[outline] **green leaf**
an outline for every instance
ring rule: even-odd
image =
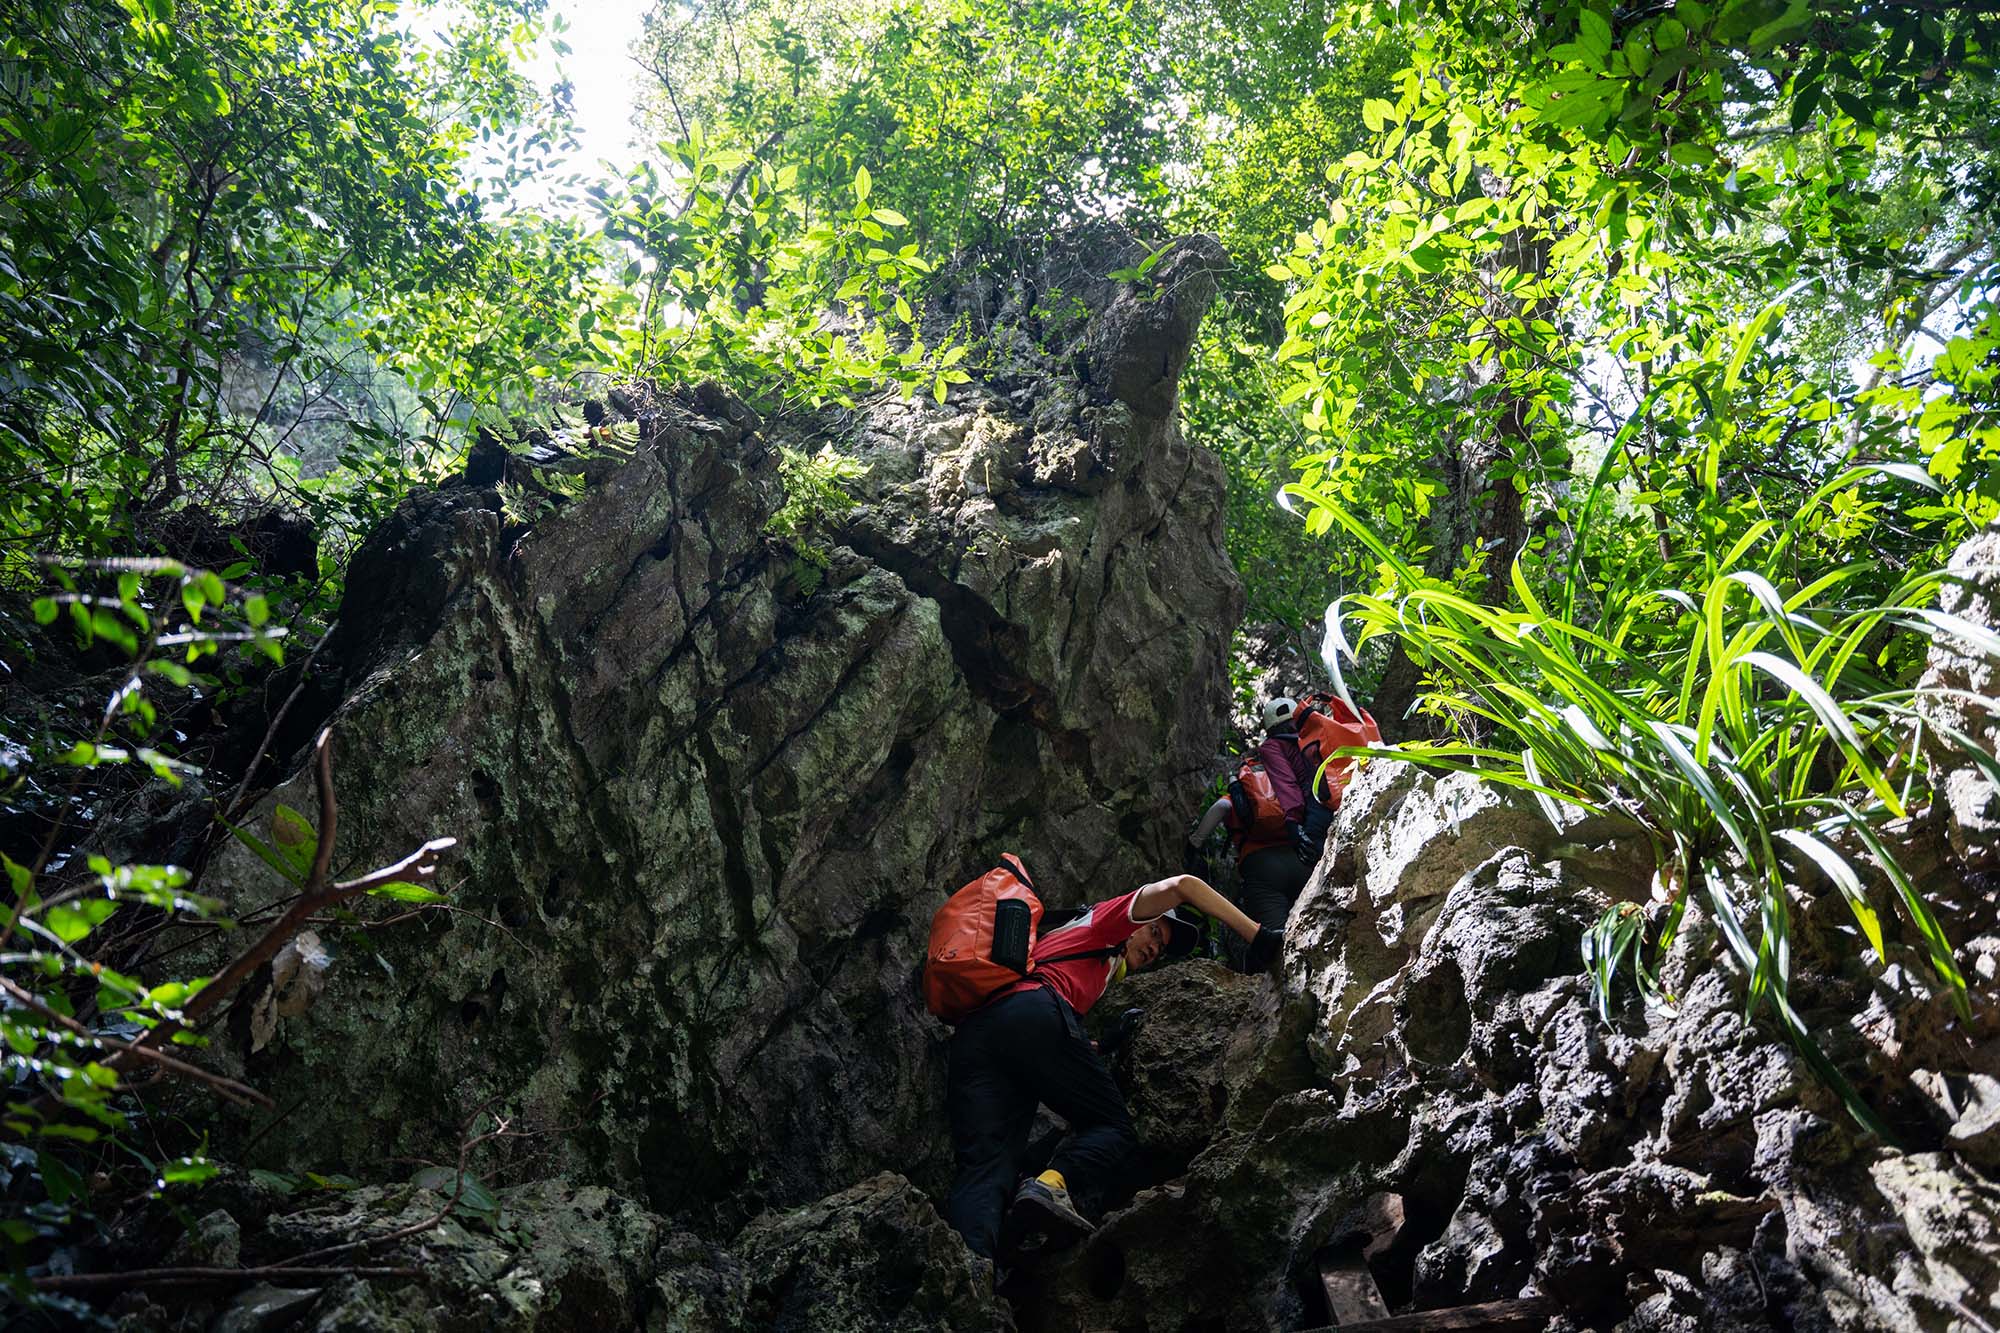
[[[299,812],[279,802],[274,807],[270,819],[270,827],[274,848],[298,878],[303,878],[312,868],[318,849],[318,837],[311,823]]]
[[[184,1156],[167,1163],[161,1168],[157,1180],[157,1187],[164,1188],[205,1183],[213,1178],[220,1172],[218,1166],[207,1158],[198,1156]]]
[[[1735,389],[1740,381],[1740,375],[1751,351],[1755,346],[1772,319],[1783,309],[1785,296],[1781,296],[1763,307],[1746,328],[1739,339],[1724,376],[1723,387],[1726,391]]]
[[[490,1220],[497,1218],[501,1207],[497,1198],[471,1173],[460,1174],[444,1167],[427,1167],[414,1174],[411,1183],[449,1200],[456,1194],[455,1210]]]
[[[1780,829],[1772,835],[1803,853],[1826,874],[1847,901],[1851,911],[1879,962],[1886,962],[1886,955],[1879,917],[1868,903],[1858,875],[1846,859],[1818,837],[1798,829]]]
[[[219,818],[218,822],[269,866],[293,884],[303,884],[305,872],[294,868],[290,861],[246,829]]]
[[[446,902],[445,896],[419,885],[401,881],[394,881],[368,889],[369,895],[406,903],[422,904]]]
[[[87,1198],[85,1184],[82,1176],[53,1155],[38,1151],[36,1155],[37,1168],[50,1201],[59,1206],[65,1205],[72,1200]]]
[[[73,944],[84,938],[113,914],[119,905],[116,901],[106,898],[87,898],[49,908],[42,918],[43,925],[65,944]]]
[[[1602,15],[1590,10],[1585,10],[1579,14],[1578,43],[1595,54],[1601,60],[1608,56],[1612,45],[1612,33],[1609,23]]]
[[[248,1173],[251,1180],[259,1188],[287,1196],[297,1193],[301,1182],[297,1177],[261,1168],[252,1168]]]

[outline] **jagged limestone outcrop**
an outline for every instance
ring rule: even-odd
[[[728,1230],[773,1205],[800,1204],[890,1167],[935,1190],[945,1179],[942,1028],[924,1014],[914,981],[932,906],[1004,848],[1021,853],[1057,904],[1127,888],[1169,861],[1191,775],[1208,762],[1226,705],[1225,650],[1243,598],[1221,547],[1222,470],[1175,427],[1174,384],[1214,287],[1215,244],[1197,237],[1156,266],[1143,290],[1104,277],[1144,249],[1105,229],[1074,236],[1007,293],[973,294],[1000,368],[943,403],[884,401],[838,417],[772,426],[714,386],[659,396],[590,461],[538,455],[583,483],[567,500],[521,461],[484,451],[465,480],[412,497],[355,557],[339,629],[317,662],[330,691],[340,813],[336,871],[377,864],[441,833],[461,843],[441,879],[453,909],[366,931],[330,932],[325,993],[257,1049],[244,1032],[217,1055],[287,1108],[278,1123],[222,1126],[217,1148],[258,1133],[252,1162],[376,1176],[396,1156],[450,1160],[460,1120],[489,1100],[542,1136],[483,1150],[489,1170],[532,1150],[538,1171],[614,1185],[662,1214]],[[777,449],[829,443],[863,462],[857,507],[824,534],[826,569],[817,579],[765,527],[784,499]],[[208,875],[240,915],[284,891],[267,867],[236,847]],[[553,503],[532,525],[510,519],[498,484]],[[317,809],[304,773],[279,789],[252,823],[278,804]]]
[[[1126,1072],[1143,1129],[1168,1148],[1207,1137],[1175,1179],[1162,1173],[1016,1305],[1026,1329],[1296,1328],[1327,1322],[1318,1270],[1329,1255],[1364,1259],[1390,1306],[1414,1311],[1535,1297],[1550,1328],[1980,1331],[2000,1321],[2000,1179],[1993,1173],[2000,1108],[2000,898],[1985,870],[1993,796],[1970,765],[1928,815],[1891,828],[1954,939],[1973,994],[1968,1023],[1929,980],[1916,940],[1897,937],[1888,885],[1872,887],[1891,934],[1887,967],[1858,960],[1831,885],[1796,884],[1792,997],[1814,1032],[1902,1140],[1893,1146],[1865,1133],[1768,1024],[1745,1020],[1742,979],[1697,905],[1668,958],[1662,979],[1678,1008],[1651,1011],[1627,988],[1605,1022],[1579,969],[1582,934],[1612,900],[1646,900],[1648,861],[1615,824],[1580,819],[1556,830],[1532,803],[1466,779],[1376,763],[1350,787],[1331,847],[1292,915],[1280,992],[1232,999],[1219,976],[1147,980],[1148,1024],[1134,1045],[1168,1068]],[[1978,556],[1980,539],[1957,562],[1982,579],[1957,601],[1990,625],[1995,564]],[[1933,652],[1928,687],[1990,669],[1945,642]],[[1210,1024],[1235,1024],[1222,1060]],[[1215,1113],[1191,1127],[1189,1109],[1206,1103]]]
[[[1984,1124],[1976,1097],[1926,1104],[1914,1088],[1967,1088],[2000,1058],[2000,1011],[1987,958],[2000,937],[2000,903],[1962,921],[1961,943],[1975,974],[1974,1023],[1958,1024],[1903,945],[1879,973],[1816,945],[1821,891],[1804,889],[1795,995],[1824,1039],[1906,1140],[1900,1151],[1863,1134],[1779,1035],[1744,1018],[1741,983],[1704,918],[1693,921],[1668,961],[1677,1012],[1648,1011],[1630,992],[1603,1022],[1579,966],[1581,936],[1637,865],[1608,873],[1618,849],[1557,839],[1532,803],[1400,765],[1376,764],[1355,782],[1326,860],[1294,912],[1282,987],[1235,996],[1240,983],[1197,963],[1132,987],[1149,1012],[1122,1070],[1155,1166],[1206,1135],[1183,1170],[1162,1169],[1076,1253],[1016,1301],[1025,1329],[1307,1328],[1328,1321],[1318,1277],[1321,1258],[1376,1237],[1367,1262],[1392,1307],[1430,1309],[1541,1295],[1552,1327],[1684,1330],[1735,1328],[1975,1330],[1993,1323],[2000,1261],[2000,1184],[1958,1129]]]

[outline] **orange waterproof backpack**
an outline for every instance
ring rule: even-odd
[[[1228,795],[1231,805],[1227,824],[1239,837],[1240,842],[1272,840],[1283,836],[1290,817],[1279,800],[1265,765],[1253,753],[1240,760],[1235,778],[1228,785]]]
[[[1036,973],[1037,963],[1030,958],[1045,911],[1019,858],[1004,853],[1001,864],[955,892],[934,914],[923,974],[924,1000],[932,1013],[950,1023],[957,1024],[1012,985]],[[1044,961],[1052,964],[1087,958],[1106,958],[1124,951],[1122,944],[1064,954]]]
[[[1381,744],[1382,738],[1375,720],[1365,709],[1356,708],[1337,696],[1325,693],[1313,693],[1302,699],[1295,717],[1301,746],[1317,743],[1319,755],[1326,758],[1342,747]],[[1312,794],[1330,809],[1337,809],[1353,771],[1354,759],[1335,757],[1328,762]]]
[[[958,1023],[1010,984],[1020,981],[1031,969],[1030,954],[1044,909],[1019,858],[1006,853],[1001,864],[955,892],[934,914],[923,976],[925,999],[930,1012],[951,1023]]]

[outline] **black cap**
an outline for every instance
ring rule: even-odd
[[[1204,934],[1202,927],[1193,920],[1181,916],[1177,909],[1167,912],[1161,919],[1168,926],[1168,937],[1163,949],[1163,957],[1170,959],[1183,958],[1194,952],[1201,942]]]

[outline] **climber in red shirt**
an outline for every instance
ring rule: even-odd
[[[1122,1093],[1082,1030],[1080,1020],[1114,979],[1165,957],[1183,956],[1200,940],[1200,928],[1172,911],[1183,904],[1216,918],[1249,942],[1249,959],[1258,970],[1271,966],[1282,949],[1282,932],[1256,923],[1195,875],[1176,875],[1090,907],[1081,917],[1038,936],[1031,955],[1038,965],[1034,973],[960,1022],[950,1046],[947,1105],[957,1167],[946,1215],[974,1252],[990,1258],[1018,1250],[1028,1238],[1072,1239],[1093,1229],[1085,1214],[1096,1211],[1138,1142]],[[1069,1132],[1046,1171],[1021,1185],[1007,1208],[1037,1105],[1045,1104],[1066,1121]]]

